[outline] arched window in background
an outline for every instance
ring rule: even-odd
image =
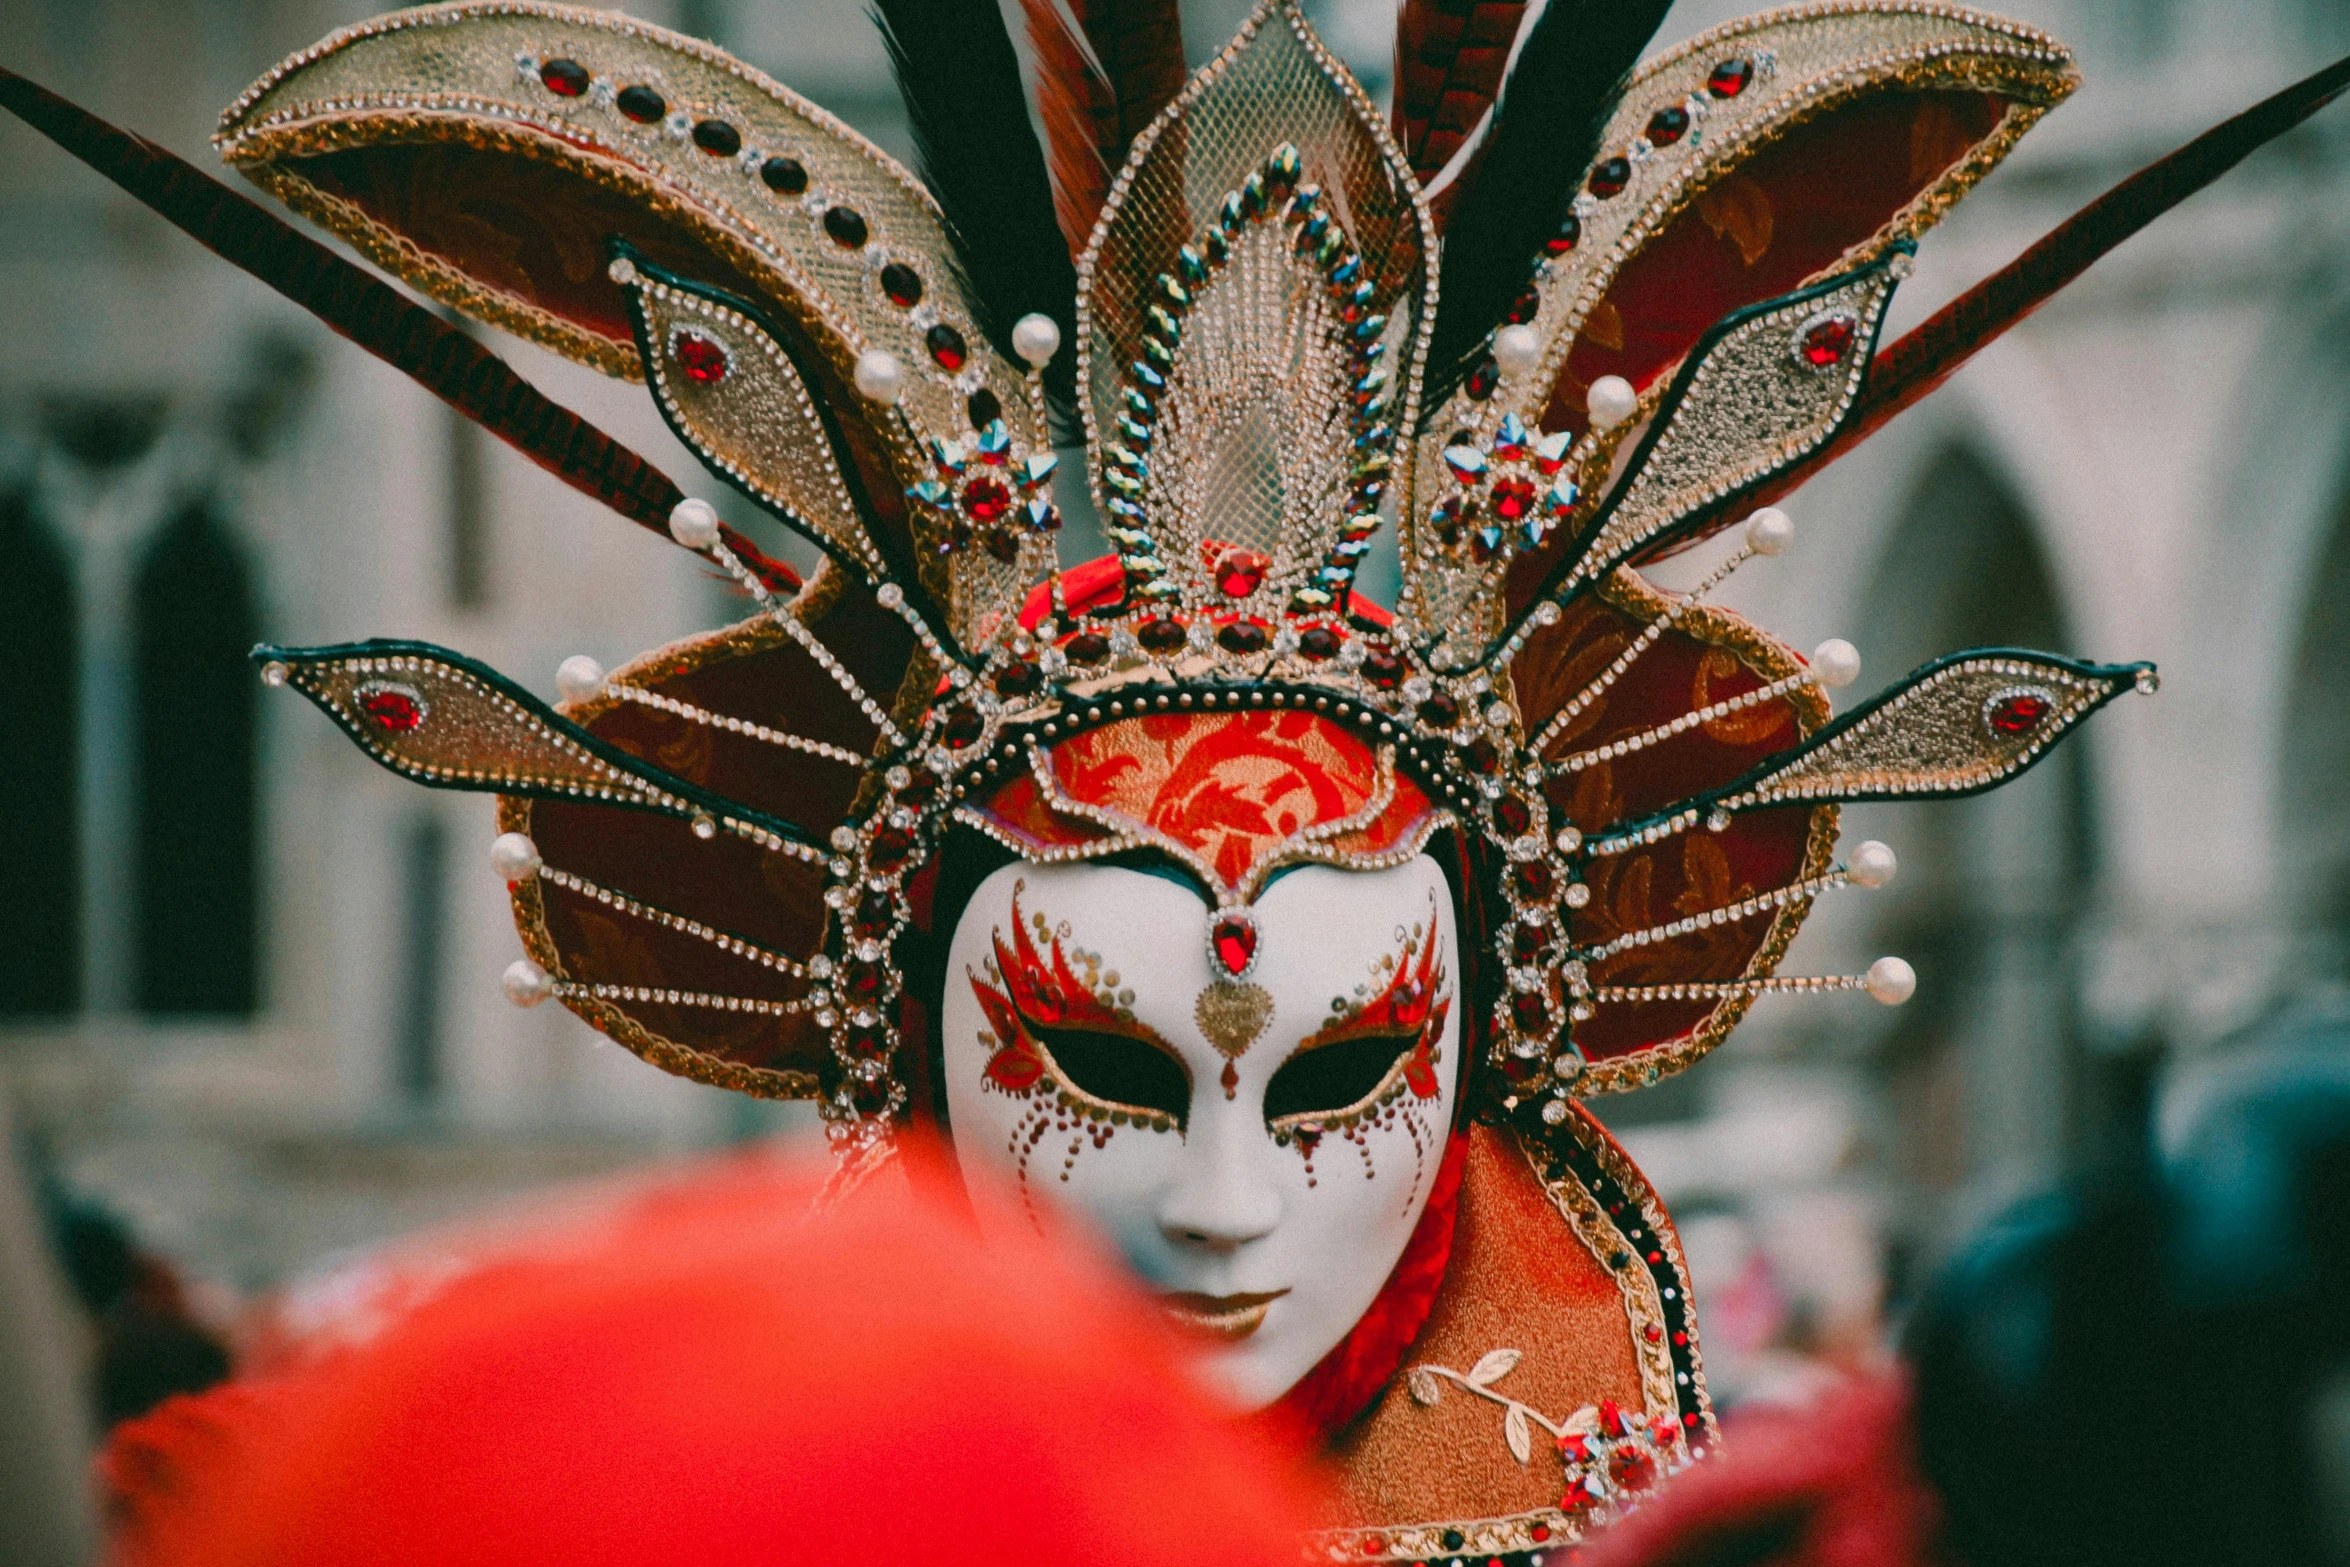
[[[245,556],[206,500],[185,507],[157,533],[138,565],[134,591],[137,790],[137,1000],[141,1011],[164,1014],[244,1015],[254,1011],[258,997],[256,683],[247,656],[259,633]]]
[[[1891,1018],[1877,1057],[1897,1124],[1904,1128],[1902,1184],[1928,1208],[1971,1182],[2011,1185],[2052,1176],[2081,1136],[2094,1086],[2084,1081],[2075,940],[2095,871],[2084,735],[2076,736],[2016,783],[1986,795],[1938,804],[1850,809],[1845,818],[1846,841],[1883,837],[1901,856],[1901,876],[1872,906],[1874,950],[1901,953],[1918,968],[1918,998]],[[1858,641],[1872,668],[1870,684],[1888,683],[1932,658],[1970,646],[2018,646],[2079,655],[2035,529],[2001,478],[1969,452],[1953,451],[1930,466],[1887,546]]]
[[[8,710],[0,724],[0,858],[8,891],[0,900],[0,1019],[72,1014],[80,1005],[82,906],[78,797],[80,792],[78,621],[73,575],[66,552],[22,493],[0,496],[0,664],[9,682]]]
[[[2317,942],[2316,960],[2332,979],[2350,978],[2350,667],[2342,653],[2350,638],[2350,487],[2346,487],[2326,548],[2312,578],[2287,705],[2282,773],[2280,877],[2291,914]]]

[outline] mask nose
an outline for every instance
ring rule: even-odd
[[[1226,1254],[1270,1233],[1282,1219],[1283,1203],[1276,1184],[1258,1167],[1257,1150],[1249,1146],[1249,1132],[1262,1130],[1239,1124],[1240,1117],[1206,1117],[1214,1126],[1194,1126],[1186,1151],[1182,1176],[1169,1190],[1159,1207],[1158,1222],[1164,1236],[1178,1247]]]

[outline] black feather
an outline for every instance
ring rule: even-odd
[[[1671,0],[1550,0],[1527,36],[1508,78],[1470,188],[1458,196],[1445,229],[1437,317],[1429,346],[1430,384],[1423,406],[1433,412],[1466,374],[1540,263],[1544,245],[1567,215],[1632,70],[1669,9]]]
[[[1056,217],[1044,155],[1029,116],[1019,60],[996,0],[873,0],[873,10],[907,107],[924,179],[944,214],[956,259],[981,330],[1015,363],[1010,334],[1019,317],[1035,311],[1048,316],[1061,326],[1062,347],[1045,374],[1047,392],[1063,412],[1074,406],[1077,273]]]

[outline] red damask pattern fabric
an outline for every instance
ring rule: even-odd
[[[1299,831],[1349,818],[1369,806],[1379,789],[1380,771],[1374,749],[1348,728],[1312,713],[1284,711],[1260,713],[1170,713],[1113,722],[1062,741],[1049,752],[1053,774],[1063,796],[1112,812],[1121,823],[1164,836],[1199,855],[1225,891],[1236,889],[1272,858],[1296,851]],[[1022,776],[1000,788],[983,809],[997,828],[1024,848],[1038,851],[1107,841],[1117,830],[1076,813],[1057,810],[1033,776]],[[1437,809],[1416,783],[1398,773],[1389,803],[1371,822],[1328,839],[1328,847],[1348,855],[1381,853],[1415,836]]]

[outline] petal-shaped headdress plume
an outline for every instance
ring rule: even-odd
[[[1467,1204],[1570,1221],[1566,1291],[1611,1303],[1617,1393],[1560,1430],[1566,1488],[1512,1447],[1467,1516],[1380,1494],[1328,1550],[1368,1561],[1506,1554],[1567,1540],[1711,1433],[1681,1263],[1660,1208],[1577,1099],[1652,1081],[1702,1056],[1765,992],[1862,989],[1897,1002],[1914,979],[1890,958],[1863,976],[1781,976],[1777,965],[1816,897],[1892,873],[1883,845],[1835,853],[1840,802],[1949,797],[2002,783],[2153,670],[2008,649],[1956,652],[1835,717],[1849,649],[1804,657],[1704,597],[1731,569],[1786,548],[1788,519],[1758,505],[1931,384],[2123,236],[2342,89],[2338,65],[2156,166],[1882,357],[1874,346],[1917,239],[2075,84],[2067,52],[2032,29],[1935,4],[1832,2],[1718,27],[1620,78],[1658,9],[1556,1],[1494,97],[1518,13],[1505,2],[1407,4],[1395,134],[1289,0],[1261,0],[1236,40],[1178,87],[1171,5],[1028,0],[1059,184],[1007,89],[1010,36],[985,0],[893,0],[886,5],[933,160],[934,192],[820,108],[710,46],[600,10],[484,0],[379,16],[294,57],[229,108],[218,141],[230,164],[418,290],[647,388],[701,459],[826,557],[805,584],[424,309],[160,152],[5,74],[0,100],[173,220],[583,488],[736,574],[759,613],[572,685],[555,709],[460,655],[410,642],[258,650],[265,680],[302,690],[383,764],[425,784],[500,794],[499,851],[528,955],[507,976],[518,1001],[555,999],[665,1069],[762,1095],[817,1097],[845,1149],[883,1148],[895,1118],[929,1107],[927,955],[960,911],[937,906],[949,846],[979,834],[1039,862],[1152,853],[1199,884],[1209,961],[1246,964],[1257,892],[1287,863],[1373,868],[1438,847],[1461,871],[1469,1141],[1490,1155],[1449,1165]],[[1310,1379],[1319,1410],[1376,1449],[1402,1347],[1469,1331],[1421,1295],[1359,1366]],[[1116,554],[1063,570],[1046,392],[1065,370],[1086,435],[1085,474]],[[1451,1453],[1473,1439],[1461,1406],[1590,1394],[1483,1346],[1484,1394],[1421,1406]],[[1300,779],[1263,831],[1184,809],[1201,776]],[[1743,517],[1740,543],[1697,589],[1663,593],[1637,567]],[[985,79],[984,130],[959,143],[940,83],[960,60]],[[1357,592],[1357,568],[1392,527],[1403,585],[1391,608]],[[1525,170],[1552,122],[1601,126],[1591,157]],[[1465,1225],[1451,1271],[1508,1270],[1495,1225]],[[1447,256],[1422,179],[1449,169],[1455,206]],[[1414,1266],[1446,1277],[1447,1229]]]

